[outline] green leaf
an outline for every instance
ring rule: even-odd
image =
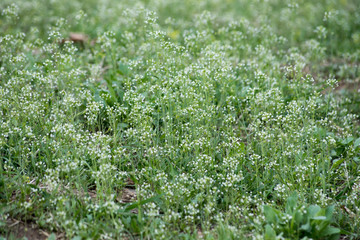
[[[53,232],[47,239],[48,240],[56,240],[56,236]]]
[[[109,80],[107,86],[108,88],[111,100],[111,104],[115,103],[117,100],[117,96],[114,89],[112,85],[112,82],[110,81]]]
[[[350,144],[354,139],[355,138],[351,136],[349,137],[348,137],[342,140],[341,143],[341,144],[346,145]]]
[[[352,235],[352,233],[343,229],[340,229],[340,234],[347,235]]]
[[[124,75],[128,75],[130,72],[128,66],[120,62],[119,61],[118,72],[119,74]]]
[[[311,232],[311,227],[310,222],[306,222],[308,223],[302,225],[300,228],[300,229],[305,231],[309,233]]]
[[[298,226],[302,221],[303,219],[303,213],[302,215],[301,211],[297,210],[299,211],[296,211],[293,217],[293,219],[294,223]]]
[[[129,211],[145,204],[151,202],[153,202],[159,199],[163,194],[159,194],[159,195],[154,196],[150,198],[143,200],[142,201],[131,204],[125,208],[125,211]]]
[[[33,184],[28,184],[28,186],[34,189],[38,189],[38,186],[37,186]]]
[[[136,218],[131,218],[130,227],[130,229],[136,233],[140,233],[141,229],[141,223],[139,221],[138,222]]]
[[[325,216],[315,216],[310,219],[317,220],[327,220]]]
[[[321,209],[318,205],[310,205],[307,210],[308,210],[308,214],[309,218],[315,217],[316,215]]]
[[[339,159],[340,158],[336,159],[333,161],[333,165],[332,165],[331,169],[337,169],[345,160],[345,158]]]
[[[269,206],[266,205],[262,208],[264,208],[264,214],[267,222],[275,224],[277,223],[278,218],[276,210],[272,208]]]
[[[339,234],[340,233],[340,229],[339,228],[331,227],[333,226],[328,226],[322,233],[321,235],[323,236],[327,236],[335,234]]]
[[[122,218],[122,222],[126,228],[130,228],[131,222],[131,216],[126,216],[128,217],[122,217],[121,220]]]
[[[334,211],[334,206],[330,206],[326,208],[325,213],[327,220],[331,221]]]
[[[297,205],[297,194],[295,193],[287,199],[287,203],[285,209],[286,209],[286,213],[291,214],[292,214],[295,209]]]
[[[275,240],[276,238],[276,233],[272,227],[268,224],[265,227],[265,240]]]
[[[356,147],[360,146],[360,138],[359,138],[355,140],[354,144],[354,148],[358,148]]]
[[[331,156],[334,157],[338,155],[336,151],[333,149],[332,149],[330,153]]]
[[[122,129],[126,129],[128,126],[128,124],[123,122],[122,122],[118,124],[118,128]]]

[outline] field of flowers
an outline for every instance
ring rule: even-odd
[[[132,239],[360,239],[360,5],[358,0],[107,0],[1,0],[0,8],[0,239]]]

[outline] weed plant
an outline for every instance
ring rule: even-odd
[[[46,232],[73,239],[303,239],[360,238],[360,165],[359,102],[360,10],[357,0],[284,1],[200,0],[87,1],[3,0],[0,5],[0,235],[9,239],[15,236],[9,223],[11,219],[34,223]],[[79,44],[67,40],[71,31],[88,35]],[[133,189],[133,199],[125,201],[123,195],[124,189]],[[294,217],[297,225],[286,225]]]

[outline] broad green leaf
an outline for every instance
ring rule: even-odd
[[[276,233],[272,227],[268,224],[265,227],[265,240],[275,240],[276,238]]]
[[[334,206],[330,206],[326,208],[325,213],[327,220],[331,221],[333,214],[334,210]]]
[[[333,157],[338,155],[336,151],[333,149],[332,149],[330,153],[331,157],[332,155]]]
[[[124,63],[119,62],[118,71],[119,74],[123,75],[127,75],[131,72],[130,71],[127,65],[123,64]]]
[[[358,148],[356,147],[360,146],[360,138],[359,138],[355,140],[354,144],[354,148]]]
[[[122,122],[118,124],[118,128],[122,129],[126,129],[128,126],[128,124],[123,122]]]
[[[275,209],[274,209],[269,206],[265,205],[264,208],[264,214],[267,222],[276,224],[278,219],[277,213],[276,213]]]
[[[159,195],[154,196],[150,198],[143,200],[139,202],[134,203],[126,207],[125,211],[129,211],[145,204],[151,202],[158,200],[163,194],[159,194]]]
[[[53,232],[47,239],[48,240],[56,240],[56,236]]]
[[[287,203],[285,208],[287,213],[290,214],[292,214],[295,209],[297,205],[297,194],[295,193],[287,199]]]
[[[312,226],[313,234],[321,237],[324,235],[322,235],[325,229],[329,226],[330,222],[323,219],[318,219],[320,220],[316,220],[312,222]]]
[[[308,210],[308,214],[310,218],[314,217],[321,209],[318,205],[310,205],[307,210]]]
[[[311,219],[316,220],[327,220],[325,216],[314,216],[316,217],[312,217]]]
[[[311,227],[310,222],[306,222],[308,223],[302,225],[300,228],[302,230],[307,231],[305,232],[310,232],[311,231]]]
[[[329,226],[320,234],[323,236],[327,236],[335,234],[339,234],[340,233],[340,229],[339,228],[331,227],[333,226]]]
[[[351,136],[349,137],[348,137],[342,140],[341,142],[343,145],[347,145],[353,141],[354,139],[355,138]]]
[[[134,233],[139,233],[141,230],[141,225],[142,225],[139,221],[138,222],[136,218],[131,218],[130,226],[132,231],[136,232]]]
[[[345,158],[340,159],[339,157],[337,160],[336,158],[333,162],[333,164],[331,168],[332,169],[337,169],[345,160]]]
[[[293,221],[295,222],[296,225],[302,224],[301,223],[303,219],[303,215],[299,210],[297,211],[296,211],[293,217]]]

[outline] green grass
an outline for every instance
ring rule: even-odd
[[[17,234],[9,223],[10,219],[33,224],[45,232],[72,239],[298,239],[360,238],[360,151],[359,98],[360,10],[356,0],[288,1],[189,1],[170,0],[116,1],[85,1],[5,0],[0,3],[0,172],[0,236],[13,240]],[[71,32],[83,33],[88,37],[78,42],[68,41]]]

